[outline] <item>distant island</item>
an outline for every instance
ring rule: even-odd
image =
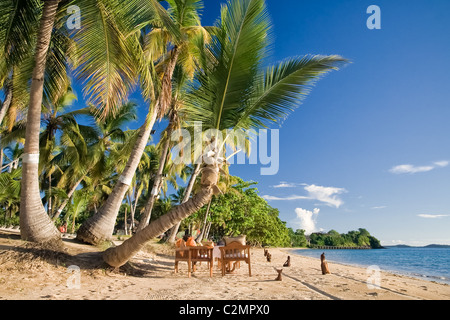
[[[431,244],[424,246],[413,246],[401,244],[399,245],[383,246],[386,248],[450,248],[450,245],[438,244]]]
[[[383,247],[378,239],[373,236],[365,228],[358,228],[360,229],[341,234],[335,230],[331,230],[326,233],[318,232],[305,236],[304,234],[304,230],[297,230],[295,234],[291,234],[291,239],[293,240],[292,247],[307,247],[311,248],[324,247],[347,248],[355,248],[378,249],[384,248]]]

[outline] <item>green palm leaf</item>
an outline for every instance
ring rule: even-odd
[[[275,122],[279,122],[283,120],[297,107],[301,104],[308,94],[315,83],[324,75],[332,70],[336,70],[349,61],[337,55],[326,56],[314,55],[307,55],[300,57],[287,59],[276,65],[268,67],[262,74],[255,86],[251,99],[241,109],[237,111],[240,116],[234,128],[254,129],[266,127]]]
[[[125,101],[129,91],[136,81],[136,71],[133,67],[132,49],[133,51],[132,36],[128,40],[123,33],[123,27],[118,17],[119,5],[117,1],[95,0],[84,0],[78,5],[83,8],[83,19],[81,30],[75,31],[74,38],[78,45],[79,64],[75,75],[84,81],[85,93],[91,103],[97,106],[101,106],[101,113],[104,117],[111,112],[115,113],[117,107]]]
[[[326,73],[339,67],[348,61],[337,55],[326,56],[312,55],[291,58],[263,69],[262,63],[266,57],[270,43],[270,26],[269,19],[263,0],[236,0],[223,7],[221,19],[212,30],[212,41],[203,58],[204,63],[188,95],[185,115],[189,122],[200,121],[203,129],[220,129],[223,133],[225,129],[245,130],[262,128],[282,121],[297,107],[301,104],[317,80]],[[244,144],[240,149],[249,149]]]

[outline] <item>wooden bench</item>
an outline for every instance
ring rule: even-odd
[[[177,248],[175,252],[175,272],[178,273],[178,263],[181,261],[186,261],[188,264],[188,277],[191,277],[191,267],[193,272],[197,271],[196,270],[196,262],[208,262],[208,267],[210,271],[210,277],[212,277],[213,267],[213,247],[198,246],[196,247],[189,247]]]
[[[244,261],[248,264],[249,272],[249,276],[251,276],[250,245],[243,245],[238,242],[232,242],[226,246],[220,247],[221,255],[220,260],[222,272],[223,277],[226,273],[230,273],[235,270],[236,266],[240,261]],[[231,263],[234,265],[231,268]]]

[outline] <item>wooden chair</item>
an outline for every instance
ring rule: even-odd
[[[210,277],[212,277],[213,267],[213,247],[198,246],[196,247],[187,247],[177,248],[175,252],[175,272],[178,273],[178,263],[181,261],[186,261],[188,264],[188,277],[191,277],[191,269],[194,273],[196,270],[196,262],[208,262],[208,267],[210,271]]]
[[[232,242],[226,246],[220,247],[221,255],[220,259],[222,270],[222,277],[227,273],[231,273],[235,270],[236,266],[240,261],[244,261],[248,264],[249,272],[249,276],[251,276],[250,245],[243,245],[238,242]],[[233,263],[233,267],[231,267],[231,263]]]

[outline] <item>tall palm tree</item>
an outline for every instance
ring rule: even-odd
[[[190,65],[192,70],[193,59],[193,51],[198,50],[196,45],[192,45],[191,42],[198,43],[199,39],[203,39],[207,33],[201,26],[198,12],[202,7],[202,2],[198,0],[169,0],[169,13],[174,22],[175,32],[170,24],[164,24],[162,29],[155,27],[145,37],[143,45],[140,49],[142,54],[141,58],[152,68],[154,60],[159,59],[159,66],[154,71],[159,72],[161,80],[159,87],[153,86],[153,91],[147,89],[151,85],[143,84],[143,92],[149,92],[150,97],[154,98],[145,122],[140,130],[139,135],[126,167],[122,173],[116,186],[106,202],[95,216],[85,221],[78,231],[77,238],[88,243],[97,244],[111,237],[120,206],[129,187],[147,143],[152,128],[157,118],[161,119],[167,112],[171,106],[172,92],[172,77],[177,63],[180,58],[183,65]],[[152,79],[152,75],[147,75],[149,67],[140,69],[141,78]]]
[[[54,23],[55,18],[60,0],[49,0],[44,3],[38,34],[34,60],[35,62],[32,79],[30,93],[30,100],[27,115],[26,140],[22,164],[21,202],[20,211],[20,221],[21,235],[22,239],[37,242],[45,242],[60,239],[60,234],[46,212],[42,204],[40,196],[38,167],[39,165],[39,144],[40,118],[43,90],[46,59]]]
[[[298,105],[310,86],[318,77],[342,64],[346,60],[338,56],[310,56],[290,59],[263,70],[260,62],[265,57],[270,25],[264,0],[235,0],[222,7],[221,18],[213,32],[212,40],[205,58],[206,63],[202,67],[197,78],[198,84],[193,90],[189,106],[186,110],[189,114],[189,120],[202,122],[204,130],[211,128],[219,130],[259,128],[283,119]],[[108,264],[116,267],[125,264],[147,241],[164,232],[187,216],[191,215],[210,201],[218,180],[221,161],[214,156],[221,146],[217,145],[211,153],[204,155],[204,162],[202,166],[201,189],[187,202],[175,207],[119,246],[105,250],[103,257]]]

